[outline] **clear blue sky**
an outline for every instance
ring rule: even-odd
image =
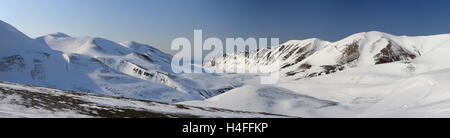
[[[376,30],[397,35],[424,35],[450,33],[450,0],[443,1],[434,0],[331,0],[291,1],[287,0],[0,0],[0,19],[13,25],[31,37],[35,37],[56,32],[62,32],[74,36],[95,36],[107,38],[117,42],[132,40],[153,45],[168,52],[171,41],[178,37],[193,37],[193,29],[203,29],[204,37],[209,37],[213,36],[222,38],[229,37],[278,37],[282,41],[293,39],[304,39],[313,37],[331,41],[335,41],[354,33]]]

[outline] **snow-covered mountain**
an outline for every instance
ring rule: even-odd
[[[59,89],[124,97],[151,100],[170,103],[191,100],[200,100],[211,97],[229,90],[242,84],[229,80],[217,79],[189,79],[199,75],[203,78],[210,78],[215,76],[204,74],[197,74],[187,75],[173,74],[170,67],[171,56],[151,46],[134,42],[117,43],[103,38],[87,37],[72,37],[63,33],[52,34],[34,39],[28,37],[10,25],[4,22],[0,22],[0,30],[1,38],[0,45],[1,49],[0,58],[0,71],[1,81],[5,81]],[[207,80],[209,84],[216,84],[214,85],[203,85]]]
[[[67,69],[67,62],[61,52],[55,51],[44,45],[39,43],[33,39],[30,38],[5,22],[0,21],[0,45],[1,49],[0,62],[0,75],[2,81],[18,82],[19,83],[36,85],[64,89],[71,89],[73,90],[82,89],[87,86],[93,90],[99,90],[86,75],[77,71]],[[78,84],[73,84],[75,79]]]
[[[292,40],[273,48],[267,48],[259,49],[247,52],[242,52],[227,54],[214,58],[204,65],[211,67],[222,68],[229,71],[233,71],[237,68],[249,68],[257,66],[268,66],[270,70],[281,70],[283,76],[288,76],[297,79],[308,77],[313,77],[321,75],[328,74],[343,70],[349,68],[360,66],[367,66],[387,63],[399,61],[408,61],[428,52],[429,48],[434,47],[432,43],[440,43],[438,42],[430,42],[430,44],[423,40],[433,40],[440,36],[418,37],[396,36],[380,32],[373,31],[369,32],[358,33],[336,42],[330,42],[321,40],[316,38],[303,40]]]
[[[241,67],[259,64],[273,64],[273,62],[280,62],[285,65],[281,67],[282,73],[287,73],[277,84],[269,85],[262,85],[257,82],[247,83],[242,87],[230,91],[224,94],[202,101],[192,101],[182,102],[186,104],[200,106],[211,106],[232,109],[246,109],[250,111],[260,111],[305,117],[450,117],[450,104],[449,100],[450,88],[448,87],[450,63],[450,34],[426,36],[395,36],[379,32],[369,32],[356,34],[336,42],[327,42],[316,39],[312,39],[297,41],[291,41],[272,49],[259,50],[263,58],[255,58],[255,51],[247,58],[242,57],[242,53],[229,55],[235,56],[239,59],[248,59],[248,62],[233,62],[233,58],[227,58],[219,57],[211,61],[215,67],[219,67],[236,63]]]

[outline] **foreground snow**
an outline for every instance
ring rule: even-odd
[[[170,118],[187,117],[191,118],[204,117],[258,117],[271,117],[289,117],[287,116],[264,113],[231,110],[216,108],[207,108],[190,106],[178,104],[168,104],[156,102],[130,99],[97,95],[91,95],[46,88],[29,86],[4,82],[0,82],[0,117],[25,117],[29,118],[52,117],[61,117],[65,118],[70,117],[82,118],[91,117],[145,117]]]

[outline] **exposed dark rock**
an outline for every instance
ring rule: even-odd
[[[297,49],[300,49],[298,47],[292,50],[287,54],[283,57],[283,60],[285,60],[292,56],[293,53],[294,55],[294,51],[295,53]]]
[[[215,60],[214,59],[210,61],[210,65],[213,66],[217,65],[216,64]]]
[[[324,73],[328,74],[337,72],[338,71],[342,71],[344,68],[344,66],[340,65],[323,65],[325,66],[321,66],[324,70],[325,71],[318,74]]]
[[[320,75],[317,73],[310,73],[312,74],[308,74],[307,77],[308,78],[316,77]]]
[[[24,58],[20,55],[12,55],[14,56],[4,57],[0,60],[0,71],[4,72],[9,71],[16,69],[19,71],[23,68],[25,67],[25,65]]]
[[[299,55],[301,56],[298,56],[294,62],[286,64],[285,64],[280,68],[282,69],[292,66],[302,61],[306,58],[314,53],[313,51],[310,51],[306,52],[302,54]]]
[[[280,52],[287,46],[283,45],[279,48],[279,52]]]
[[[299,72],[291,71],[289,72],[288,73],[287,71],[286,76],[293,76],[297,74]]]
[[[21,105],[28,108],[33,108],[49,110],[54,112],[61,111],[66,111],[68,110],[77,112],[81,114],[86,115],[97,117],[118,118],[118,117],[123,118],[131,117],[132,118],[168,118],[179,117],[196,118],[200,116],[185,114],[174,114],[162,113],[135,108],[129,108],[106,106],[98,105],[98,104],[71,96],[61,95],[55,95],[43,93],[31,92],[20,90],[16,90],[0,88],[0,95],[14,95],[19,96],[23,99],[20,102],[16,101],[10,102],[13,104]],[[85,94],[71,93],[73,94],[82,96]],[[0,97],[1,100],[5,97]]]
[[[272,51],[271,51],[267,54],[266,59],[267,60],[269,60],[272,53]]]
[[[312,46],[312,44],[309,44],[299,49],[296,53],[297,54],[299,54],[304,52]]]
[[[387,63],[404,60],[408,60],[416,58],[416,56],[405,51],[404,49],[400,48],[397,49],[397,53],[393,50],[393,46],[392,42],[389,41],[388,45],[383,49],[378,54],[374,56],[376,63],[374,64],[382,64]]]
[[[227,87],[214,90],[206,90],[196,89],[202,97],[206,98],[210,98],[217,95],[222,94],[235,88],[234,86],[229,86],[231,87]]]
[[[312,66],[312,65],[306,63],[301,65],[300,64],[299,69],[304,70],[310,69]]]
[[[31,70],[31,73],[30,71],[32,79],[38,80],[43,79],[47,78],[46,77],[44,73],[45,73],[45,70],[43,65],[41,64],[35,64],[33,70]]]
[[[358,59],[360,57],[359,48],[359,41],[354,41],[354,42],[348,45],[347,46],[343,51],[342,56],[339,60],[339,64],[345,64],[353,61]]]

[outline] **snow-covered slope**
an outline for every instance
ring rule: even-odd
[[[449,99],[450,89],[448,85],[450,70],[450,66],[437,70],[424,72],[420,71],[419,67],[411,66],[411,63],[388,63],[386,64],[353,68],[332,74],[293,81],[289,79],[282,80],[278,84],[270,85],[263,85],[256,83],[249,83],[240,88],[234,89],[226,93],[204,101],[193,101],[181,102],[184,104],[209,107],[217,107],[231,109],[275,113],[294,116],[309,117],[450,117],[450,103]]]
[[[447,85],[450,83],[450,69],[442,69],[444,70],[439,70],[416,75],[406,79],[399,81],[397,87],[395,87],[391,93],[364,112],[357,117],[450,117],[450,86]]]
[[[125,80],[125,84],[112,89],[118,93],[125,91],[132,91],[138,88],[137,92],[144,91],[156,90],[149,97],[144,94],[139,94],[144,97],[134,97],[131,95],[126,97],[156,100],[166,102],[176,102],[188,100],[197,100],[211,97],[224,92],[239,85],[239,83],[232,82],[218,78],[208,74],[197,74],[201,78],[216,78],[203,81],[200,79],[191,79],[195,74],[187,75],[181,74],[173,74],[170,66],[171,56],[151,46],[130,41],[119,44],[102,38],[82,37],[71,37],[65,34],[58,33],[36,38],[42,43],[56,50],[63,52],[68,58],[72,66],[81,71],[92,76],[97,76],[105,74],[114,81],[103,82],[103,84],[113,88],[114,84],[121,83]],[[162,84],[181,93],[175,97],[168,92],[159,89],[149,87],[146,83],[153,83]],[[132,84],[125,76],[129,76],[134,79],[138,79]],[[161,93],[159,97],[165,96],[164,99],[151,98],[159,96],[154,93]],[[204,83],[215,84],[207,86],[201,84]],[[97,83],[105,80],[94,79]],[[99,68],[103,70],[108,71],[98,71]],[[118,76],[121,78],[113,78]]]
[[[326,117],[319,113],[323,110],[332,110],[336,111],[345,110],[345,107],[338,106],[338,103],[331,101],[318,99],[313,97],[295,92],[287,89],[274,86],[258,85],[252,84],[248,84],[242,87],[234,89],[224,94],[208,99],[204,101],[193,101],[181,102],[184,104],[200,106],[211,107],[217,107],[229,109],[262,112],[277,113],[305,117]],[[338,116],[337,112],[334,113]]]
[[[36,39],[32,39],[22,33],[7,23],[1,22],[0,31],[1,37],[0,45],[1,49],[0,58],[0,80],[5,81],[59,89],[124,97],[151,100],[170,103],[191,100],[200,100],[214,96],[240,85],[240,83],[232,82],[228,80],[218,79],[200,80],[202,79],[193,80],[187,75],[172,74],[170,66],[171,56],[157,49],[147,45],[134,42],[117,43],[103,38],[87,37],[72,37],[63,33],[50,34]],[[206,78],[210,78],[215,76],[207,74],[200,74]],[[202,85],[206,81],[213,85]]]
[[[26,84],[30,84],[49,87],[57,87],[63,89],[75,89],[84,87],[88,87],[92,90],[100,90],[92,82],[88,76],[77,71],[67,70],[67,63],[61,52],[55,51],[41,44],[25,35],[13,27],[1,21],[0,31],[1,37],[0,46],[2,50],[0,53],[0,75],[1,80],[21,83]],[[80,82],[75,85],[74,81]]]
[[[90,37],[71,37],[65,34],[57,33],[37,38],[38,41],[54,50],[60,51],[66,54],[73,54],[84,55],[112,62],[106,62],[111,66],[118,69],[123,67],[119,64],[122,62],[126,62],[132,64],[137,64],[143,66],[140,68],[145,68],[149,70],[155,70],[159,71],[170,72],[170,64],[171,56],[156,49],[150,46],[133,42],[127,42],[123,44],[116,43],[107,39]]]
[[[450,68],[450,35],[417,36],[413,37],[407,36],[395,36],[378,32],[357,33],[336,43],[324,42],[317,39],[311,39],[300,41],[291,41],[278,47],[262,53],[276,53],[273,58],[273,62],[291,63],[290,58],[283,59],[289,55],[294,59],[300,57],[304,60],[294,63],[288,67],[280,68],[286,72],[298,72],[281,79],[277,84],[269,85],[262,85],[255,81],[250,81],[242,87],[204,101],[195,101],[181,102],[184,104],[200,106],[210,106],[234,109],[247,109],[251,111],[260,111],[305,117],[450,117],[449,96],[450,90],[447,85],[449,80]],[[227,64],[231,59],[219,57],[214,62],[216,67]],[[302,52],[296,54],[296,47],[309,47],[310,53],[304,58]],[[330,66],[343,67],[335,72],[323,72],[320,67]],[[256,58],[262,63],[270,61],[271,56],[266,56],[262,59]],[[301,67],[307,63],[311,65],[306,68]],[[288,49],[286,54],[279,49]],[[318,42],[322,43],[319,45],[309,44]],[[295,50],[294,54],[288,54]],[[349,48],[354,50],[344,50]]]
[[[127,117],[150,118],[178,118],[219,117],[240,117],[251,118],[268,117],[290,117],[286,116],[264,113],[251,112],[230,110],[217,108],[207,108],[176,104],[168,104],[156,102],[113,97],[107,96],[83,94],[79,93],[46,88],[23,85],[10,83],[0,82],[0,117],[11,117],[15,118],[20,117],[33,118],[52,117],[75,117],[79,118],[102,117],[107,117],[122,118]]]
[[[38,44],[33,40],[12,26],[0,20],[0,46],[1,44],[0,50],[1,54],[15,53],[22,52],[42,52],[42,53],[51,51],[50,48]]]

